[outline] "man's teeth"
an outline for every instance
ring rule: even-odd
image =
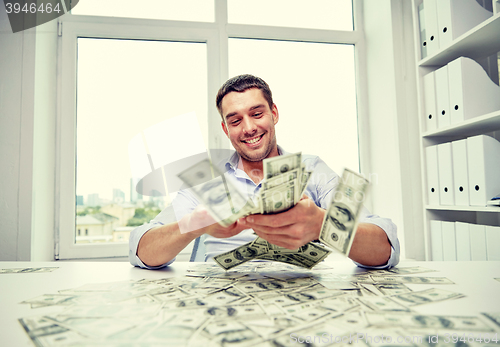
[[[261,136],[258,137],[251,140],[247,140],[244,142],[251,144],[258,142],[260,140]]]

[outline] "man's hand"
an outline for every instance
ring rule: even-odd
[[[191,232],[198,236],[205,234],[205,233],[217,238],[227,238],[238,234],[243,230],[249,227],[236,222],[226,228],[217,223],[213,217],[208,212],[203,206],[199,205],[193,212],[183,217],[179,222],[179,229],[182,234],[189,232]]]
[[[270,215],[253,215],[239,219],[238,224],[245,228],[252,228],[258,236],[273,244],[290,249],[296,249],[319,237],[324,216],[326,211],[319,207],[310,199],[305,194],[302,199],[294,207],[287,211],[278,214]]]

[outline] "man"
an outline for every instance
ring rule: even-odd
[[[335,173],[317,156],[303,155],[302,160],[308,170],[313,170],[305,195],[294,207],[284,212],[272,215],[251,215],[240,219],[228,227],[220,226],[187,190],[178,193],[171,206],[160,213],[151,223],[138,227],[131,233],[129,257],[133,265],[149,268],[156,268],[170,264],[181,250],[197,237],[204,235],[205,261],[217,255],[226,252],[255,239],[255,234],[273,244],[290,249],[296,249],[313,240],[318,240],[325,213],[339,180],[339,176]],[[222,119],[221,126],[237,152],[227,160],[225,167],[227,173],[236,179],[246,191],[256,195],[260,189],[263,176],[263,159],[285,154],[284,150],[277,145],[275,126],[279,120],[278,107],[273,103],[271,89],[262,79],[249,75],[241,75],[230,79],[220,88],[216,100],[216,104]],[[396,233],[396,227],[390,220],[376,216],[370,216],[364,209],[349,256],[353,260],[359,265],[375,268],[383,268],[395,266],[399,260],[399,244]],[[182,234],[180,230],[191,230]]]

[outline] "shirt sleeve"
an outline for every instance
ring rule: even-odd
[[[172,203],[163,210],[152,220],[148,223],[146,223],[132,230],[129,240],[129,260],[132,265],[147,269],[158,269],[169,265],[175,261],[175,258],[168,262],[159,266],[149,266],[143,263],[137,255],[138,244],[145,233],[158,226],[164,225],[176,222],[188,213],[192,212],[198,204],[198,202],[194,196],[186,190],[178,192]]]

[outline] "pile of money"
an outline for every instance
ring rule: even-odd
[[[301,200],[312,174],[302,162],[301,152],[264,159],[263,164],[264,179],[258,196],[253,199],[244,197],[229,176],[218,173],[214,179],[211,171],[215,170],[207,159],[182,172],[179,176],[193,191],[219,224],[226,226],[232,224],[239,218],[252,214],[271,214],[283,212],[294,206]],[[319,241],[348,257],[355,235],[357,222],[365,197],[369,183],[364,177],[350,170],[345,169],[323,222]],[[279,261],[311,269],[332,252],[319,244],[311,242],[296,250],[291,250],[273,245],[260,238],[228,252],[218,255],[214,259],[221,267],[227,270],[253,259],[261,259]]]
[[[227,270],[251,260],[258,259],[282,262],[293,265],[310,269],[318,264],[329,255],[331,251],[317,243],[310,242],[296,250],[292,250],[282,247],[274,245],[258,236],[256,239],[244,245],[238,247],[228,252],[215,256],[214,261],[225,270]]]
[[[306,170],[302,160],[302,154],[298,153],[285,155],[265,159],[263,163],[264,178],[258,197],[246,197],[238,188],[237,182],[229,174],[219,172],[216,167],[211,164],[209,159],[205,159],[183,171],[177,176],[191,189],[217,222],[223,226],[228,226],[234,223],[239,218],[252,214],[268,214],[282,212],[292,207],[300,201],[313,171]]]
[[[21,304],[29,304],[32,308],[51,307],[45,314],[31,315],[18,320],[36,346],[237,346],[297,346],[298,338],[303,341],[309,336],[308,346],[344,345],[381,346],[374,336],[393,337],[392,342],[385,345],[395,345],[397,337],[412,337],[413,341],[397,344],[406,346],[437,345],[436,341],[430,341],[428,337],[439,335],[441,344],[444,334],[469,334],[499,341],[500,312],[485,312],[475,316],[454,316],[421,314],[417,310],[422,305],[463,298],[462,294],[439,288],[427,288],[423,290],[412,290],[407,285],[417,287],[417,283],[454,284],[449,280],[434,281],[432,277],[417,281],[404,280],[409,275],[426,271],[422,268],[404,268],[405,277],[397,281],[387,281],[392,277],[399,277],[394,271],[378,270],[346,275],[333,273],[326,262],[311,270],[304,270],[288,264],[264,262],[247,262],[236,270],[224,271],[215,264],[194,263],[185,277],[160,278],[108,283],[90,284],[27,300]]]

